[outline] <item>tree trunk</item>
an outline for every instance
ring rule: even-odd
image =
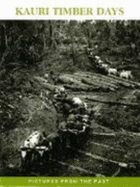
[[[8,46],[8,44],[6,32],[6,28],[5,24],[2,24],[1,27],[1,47],[0,45],[1,49],[0,54],[1,60],[2,58],[4,53]]]
[[[49,21],[49,28],[50,42],[50,46],[54,49],[58,48],[57,47],[57,44],[55,40],[54,31],[54,27],[52,21]]]

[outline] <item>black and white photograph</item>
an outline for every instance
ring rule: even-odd
[[[140,20],[49,20],[0,20],[0,176],[43,176],[47,177],[51,176],[74,177],[86,176],[93,177],[101,176],[110,177],[140,177]]]

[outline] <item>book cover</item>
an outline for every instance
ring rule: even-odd
[[[139,186],[140,182],[139,176],[140,174],[139,148],[140,132],[140,116],[139,112],[140,106],[140,54],[139,50],[140,36],[140,27],[138,6],[135,1],[123,0],[114,1],[106,0],[91,1],[45,0],[31,0],[21,1],[21,0],[9,2],[5,0],[0,7],[0,126],[0,186],[67,186],[126,186]]]

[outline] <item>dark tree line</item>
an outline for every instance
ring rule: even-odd
[[[97,54],[102,55],[114,56],[123,58],[132,59],[136,62],[140,55],[139,51],[140,37],[140,21],[95,21],[91,20],[87,21],[74,21],[76,20],[69,21],[65,20],[65,21],[60,20],[56,21],[50,20],[44,21],[0,21],[0,78],[1,76],[0,85],[1,89],[0,94],[0,117],[3,122],[2,125],[7,124],[16,123],[17,118],[21,117],[19,109],[14,102],[19,102],[17,95],[21,93],[39,93],[35,90],[36,86],[31,79],[31,70],[36,67],[37,71],[41,65],[45,68],[51,66],[50,62],[42,65],[42,61],[46,58],[50,58],[52,63],[54,63],[54,67],[56,67],[58,62],[58,57],[62,57],[61,64],[68,66],[66,60],[71,60],[71,66],[75,67],[79,62],[77,59],[78,54],[85,53],[85,48],[96,48]],[[65,60],[63,62],[63,56]],[[86,67],[86,61],[84,65]]]
[[[140,21],[78,21],[56,21],[48,20],[46,21],[1,21],[0,26],[0,51],[1,65],[13,61],[21,61],[21,63],[32,63],[38,58],[49,50],[57,50],[64,45],[65,50],[67,50],[67,53],[72,55],[73,61],[75,61],[74,57],[77,53],[83,46],[90,47],[94,47],[95,43],[99,45],[99,51],[107,50],[105,51],[113,51],[117,53],[118,47],[129,47],[138,55],[139,50],[140,36]],[[63,50],[59,52],[63,53]]]

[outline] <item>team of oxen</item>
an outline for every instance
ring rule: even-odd
[[[117,69],[118,68],[111,68],[110,66],[112,65],[110,61],[106,61],[109,63],[104,63],[99,56],[95,56],[95,63],[97,63],[99,68],[100,68],[104,69],[107,73],[109,75],[113,75],[121,77],[119,78],[129,79],[133,79],[132,72],[128,70],[123,70],[119,72]]]
[[[40,167],[42,166],[47,167],[53,160],[62,159],[67,156],[66,155],[66,150],[69,146],[76,150],[77,148],[87,140],[89,132],[90,132],[91,128],[90,123],[91,125],[92,114],[93,114],[91,110],[87,108],[87,104],[77,97],[70,97],[66,92],[64,87],[58,87],[53,94],[53,103],[57,111],[62,113],[60,114],[64,115],[57,121],[57,131],[53,132],[48,135],[47,136],[45,132],[42,132],[37,130],[32,133],[24,142],[20,149],[21,151],[21,165],[22,171],[26,172],[32,170],[33,167]]]
[[[128,79],[133,79],[132,72],[128,70],[126,70],[118,71],[117,68],[113,68],[111,67],[113,63],[106,58],[105,62],[102,60],[100,56],[94,55],[94,49],[90,48],[88,48],[87,51],[88,55],[93,58],[94,56],[94,61],[97,68],[100,69],[100,72],[103,72],[109,75],[113,75],[118,76],[121,78]]]
[[[39,131],[37,130],[32,133],[24,142],[20,149],[21,151],[21,165],[22,171],[27,171],[31,170],[36,165],[40,167],[41,166],[47,167],[52,160],[62,159],[65,155],[67,147],[72,147],[70,148],[76,149],[84,143],[88,138],[89,133],[91,129],[91,123],[92,117],[93,112],[89,109],[88,110],[87,104],[77,97],[70,97],[66,92],[64,87],[58,87],[53,94],[53,98],[52,100],[55,107],[57,111],[62,113],[63,117],[60,118],[57,123],[58,127],[56,132],[53,132],[48,135],[44,132]],[[116,68],[111,68],[111,62],[106,60],[108,62],[104,63],[101,59],[102,58],[93,54],[93,50],[89,49],[88,52],[92,58],[94,55],[94,60],[97,67],[103,70],[109,75],[119,76],[126,79],[132,79],[133,77],[131,71],[122,70],[121,72],[118,72]]]

